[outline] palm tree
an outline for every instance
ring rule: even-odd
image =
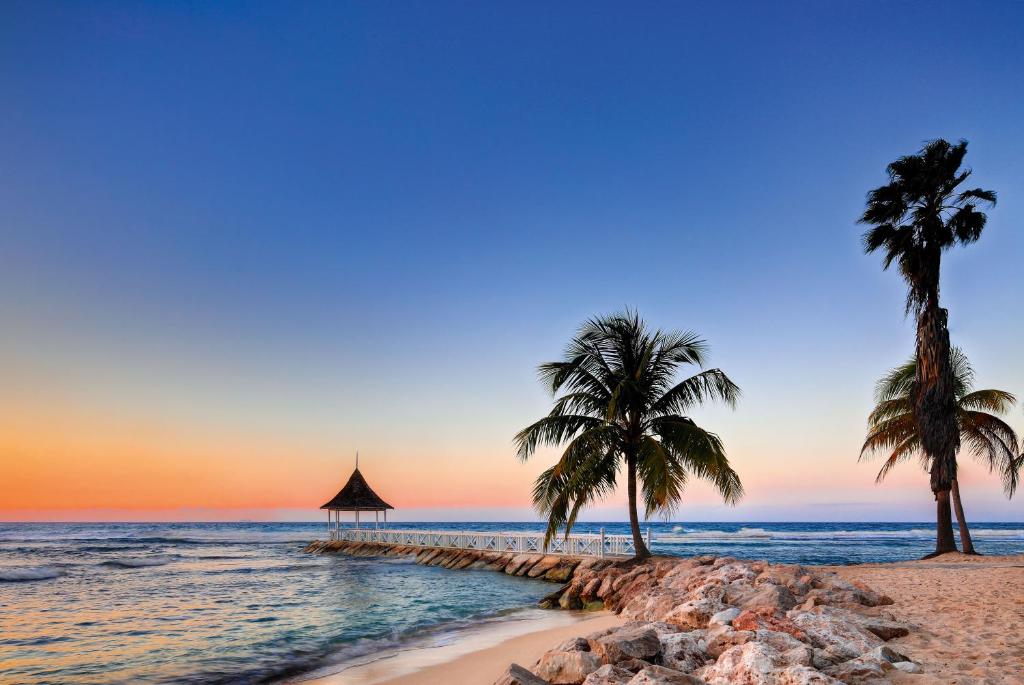
[[[915,313],[917,320],[916,349],[917,365],[910,395],[920,434],[921,448],[929,460],[930,484],[936,500],[937,521],[936,554],[956,550],[950,510],[950,491],[956,478],[956,458],[959,442],[947,320],[948,312],[939,306],[941,253],[958,244],[966,245],[978,240],[986,224],[986,214],[977,210],[980,205],[995,205],[996,193],[979,188],[957,190],[971,175],[971,170],[960,170],[967,148],[966,140],[954,145],[942,139],[929,142],[916,154],[899,158],[887,167],[890,183],[869,192],[867,206],[859,222],[873,226],[864,235],[865,252],[884,251],[884,269],[896,262],[908,286],[906,311]]]
[[[559,461],[536,478],[533,494],[534,504],[548,519],[545,545],[551,541],[563,525],[567,536],[584,506],[615,491],[621,469],[625,466],[631,530],[637,558],[651,556],[640,531],[637,509],[637,482],[639,478],[647,517],[657,512],[668,514],[678,505],[690,475],[709,479],[729,504],[737,502],[743,493],[740,479],[729,463],[720,437],[699,426],[684,413],[708,400],[721,400],[734,407],[741,390],[719,369],[704,370],[676,383],[677,370],[684,365],[703,367],[708,345],[694,333],[650,331],[635,312],[628,312],[589,320],[571,341],[562,361],[541,364],[538,376],[556,398],[549,414],[515,435],[519,458],[526,461],[540,445],[565,446]]]
[[[1017,456],[1018,438],[1013,429],[996,415],[1007,412],[1017,399],[1011,393],[994,389],[974,390],[974,372],[965,354],[959,348],[953,347],[951,354],[957,425],[961,442],[969,446],[971,453],[988,465],[990,471],[999,471],[1007,498],[1012,497],[1018,485],[1021,461]],[[930,458],[922,449],[922,443],[912,404],[912,389],[917,371],[917,359],[912,358],[904,364],[893,369],[880,380],[876,389],[876,406],[869,416],[869,431],[861,452],[861,458],[876,452],[889,452],[888,456],[877,476],[876,482],[881,482],[896,464],[915,456],[919,458],[927,471]],[[951,489],[953,506],[956,513],[964,554],[975,554],[959,494],[958,481],[953,479]]]

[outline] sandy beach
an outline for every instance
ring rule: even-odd
[[[609,628],[622,622],[617,616],[605,611],[587,613],[551,611],[549,617],[540,620],[506,623],[491,627],[463,640],[444,646],[400,651],[381,659],[313,680],[302,680],[303,685],[410,685],[443,683],[447,685],[476,685],[493,683],[512,662],[530,667],[545,651],[564,640]]]
[[[1018,639],[1024,627],[1024,556],[970,557],[951,553],[932,560],[850,566],[821,567],[851,581],[863,582],[896,602],[884,609],[914,627],[909,636],[892,640],[888,644],[921,664],[925,673],[914,675],[891,671],[889,681],[909,684],[992,685],[1019,683],[1024,667],[1024,644]],[[573,614],[562,624],[523,622],[443,647],[401,652],[392,657],[309,682],[318,685],[432,685],[441,681],[449,685],[486,685],[494,682],[508,665],[514,662],[529,667],[546,651],[561,641],[613,626],[622,620],[606,612],[589,615]],[[552,612],[554,618],[565,612]]]
[[[915,626],[908,636],[891,640],[889,645],[922,664],[924,675],[894,677],[893,682],[988,685],[1020,683],[1024,672],[1024,642],[1020,639],[1024,626],[1024,555],[994,557],[948,554],[931,560],[838,567],[833,568],[844,579],[863,582],[894,600],[896,604],[886,607],[898,619]]]

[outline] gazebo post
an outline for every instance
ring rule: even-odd
[[[384,509],[383,513],[384,523],[384,527],[386,530],[387,524],[387,509]]]
[[[328,510],[327,519],[327,528],[328,538],[330,538],[331,534],[331,515],[330,510]]]
[[[355,510],[355,526],[358,530],[360,527],[359,510],[357,507]]]
[[[379,525],[379,512],[375,510],[375,530],[378,529]]]

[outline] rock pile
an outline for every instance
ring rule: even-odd
[[[845,581],[832,574],[797,566],[740,561],[730,558],[701,557],[690,559],[656,559],[598,569],[578,568],[564,587],[544,600],[543,606],[575,608],[603,605],[630,620],[623,626],[566,642],[545,653],[530,671],[514,664],[499,681],[498,685],[618,685],[669,684],[816,685],[884,682],[892,671],[919,672],[921,667],[884,644],[886,640],[908,634],[908,627],[894,620],[883,607],[893,602],[865,586]]]
[[[570,581],[576,573],[596,572],[631,563],[631,560],[610,558],[580,558],[532,553],[502,553],[490,551],[411,546],[345,541],[313,541],[303,551],[310,553],[339,553],[354,556],[372,556],[413,557],[416,563],[458,570],[467,569],[483,569],[502,572],[513,575],[560,583]],[[603,608],[603,602],[598,602],[590,608]],[[582,604],[570,608],[583,608]]]

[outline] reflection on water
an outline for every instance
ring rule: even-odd
[[[0,524],[0,683],[258,683],[319,669],[410,643],[449,641],[484,618],[532,605],[553,588],[548,584],[486,571],[454,572],[398,560],[306,555],[301,550],[309,540],[323,536],[324,524]],[[810,564],[827,564],[912,559],[931,551],[934,532],[929,524],[863,523],[652,523],[655,553],[688,555],[711,554]],[[1024,553],[1024,525],[979,523],[972,532],[977,546],[986,554]],[[453,530],[540,530],[540,524],[432,523],[419,526]],[[626,533],[626,524],[580,524],[579,532]]]
[[[0,526],[0,571],[9,574],[0,587],[0,683],[260,682],[341,660],[405,640],[433,625],[450,632],[474,618],[532,604],[552,588],[546,584],[487,572],[453,573],[404,561],[306,555],[300,549],[321,530],[307,525],[288,526],[251,524],[243,526]],[[16,570],[52,569],[33,580],[17,578]]]

